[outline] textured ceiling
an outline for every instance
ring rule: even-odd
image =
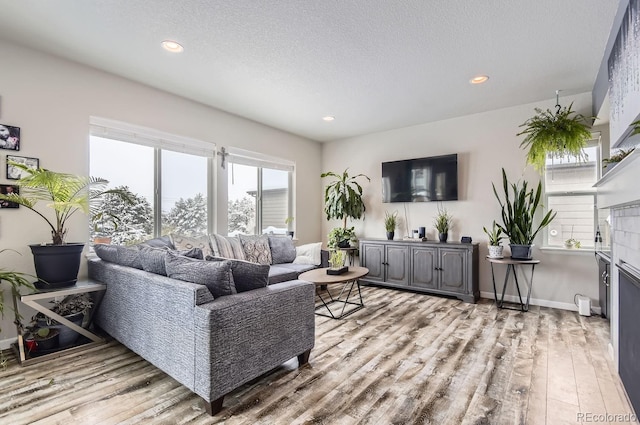
[[[328,141],[553,98],[557,89],[573,94],[592,90],[617,7],[618,0],[487,0],[480,2],[457,0],[252,0],[215,1],[211,0],[0,0],[0,39],[4,39],[95,67],[286,131],[320,141]],[[186,51],[175,56],[160,49],[160,41],[171,38],[183,44]],[[489,82],[473,87],[467,81],[476,74],[489,74]],[[326,123],[321,118],[326,115],[336,116],[335,122]]]

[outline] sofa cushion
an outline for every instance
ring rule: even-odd
[[[287,236],[270,236],[268,238],[272,259],[272,264],[292,263],[296,256],[296,250],[292,239]]]
[[[148,240],[141,243],[140,245],[145,245],[153,247],[161,248],[166,247],[171,249],[175,249],[175,248],[171,239],[171,236],[167,235]]]
[[[125,266],[132,267],[139,269],[143,268],[140,261],[138,249],[135,247],[130,247],[117,245],[95,244],[94,249],[95,253],[103,260]]]
[[[274,265],[270,267],[269,272],[268,281],[269,279],[269,286],[274,284],[297,279],[298,275],[296,271],[283,267],[280,265]]]
[[[237,293],[234,283],[232,274],[230,261],[224,261],[214,262],[195,259],[181,256],[172,251],[168,251],[165,255],[165,265],[168,277],[181,280],[204,285],[208,288],[214,298]]]
[[[214,257],[208,256],[205,260],[212,261],[224,261],[226,260],[231,262],[232,272],[235,286],[238,293],[244,292],[259,288],[266,287],[269,283],[269,277],[270,265],[263,265],[242,260],[231,259],[227,259],[220,257]]]
[[[322,260],[321,255],[321,251],[322,242],[315,243],[307,244],[296,247],[296,257],[293,262],[295,264],[300,264],[313,265],[317,266],[321,264]]]
[[[165,256],[170,247],[154,247],[143,244],[138,245],[139,252],[139,256],[142,267],[145,271],[166,276]],[[183,256],[202,260],[203,258],[202,250],[199,248],[193,248],[189,250],[176,251],[178,254]]]
[[[208,235],[204,235],[193,237],[184,236],[175,234],[172,234],[171,237],[174,247],[174,249],[182,251],[183,250],[189,250],[193,248],[197,248],[201,249],[204,256],[213,255],[213,253],[211,249]]]
[[[210,238],[211,247],[213,252],[212,256],[234,259],[245,260],[244,250],[240,241],[237,237],[229,237],[217,234],[213,234]]]
[[[269,238],[265,235],[238,235],[241,242],[245,257],[245,260],[259,264],[270,265],[272,262],[271,252],[269,244]]]
[[[299,264],[288,263],[284,264],[281,264],[277,266],[280,267],[290,270],[295,271],[298,275],[307,271],[317,268],[318,267],[314,265],[304,264]]]

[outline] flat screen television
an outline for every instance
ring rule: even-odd
[[[382,162],[382,184],[383,202],[418,202],[458,200],[457,154],[446,155],[387,162]]]

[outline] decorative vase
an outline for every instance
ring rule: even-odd
[[[45,245],[29,245],[33,254],[36,273],[39,280],[35,284],[37,288],[44,289],[50,289],[71,286],[75,285],[80,266],[81,256],[84,247],[84,243],[68,243],[70,244],[56,245],[49,244]]]
[[[448,238],[448,233],[446,232],[442,232],[444,233],[439,233],[439,241],[442,242],[446,242]]]
[[[389,232],[386,232],[387,241],[388,240],[393,240],[394,238],[395,232],[393,231]]]
[[[492,258],[503,258],[503,246],[500,245],[496,246],[490,245],[488,246],[489,252],[489,257]]]
[[[510,244],[511,252],[511,258],[519,260],[532,260],[532,251],[533,245],[528,245]]]
[[[287,231],[287,235],[292,239],[294,238],[294,231]]]

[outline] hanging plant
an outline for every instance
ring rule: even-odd
[[[579,161],[584,161],[587,157],[583,150],[586,146],[587,141],[591,139],[591,132],[586,117],[571,110],[573,103],[563,109],[559,104],[555,105],[557,109],[555,113],[548,109],[544,111],[535,107],[536,115],[519,126],[526,128],[516,136],[526,135],[520,146],[524,149],[528,148],[527,163],[533,165],[539,172],[544,170],[547,157],[560,158],[567,156],[577,157]]]

